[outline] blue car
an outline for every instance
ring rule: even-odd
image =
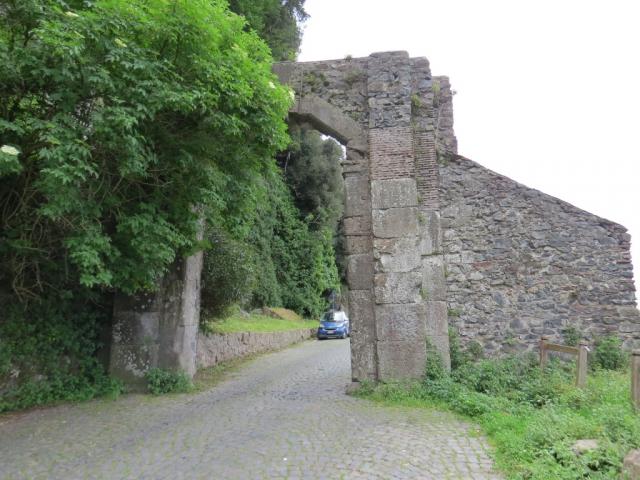
[[[345,312],[341,311],[331,311],[324,314],[321,320],[317,333],[317,339],[338,338],[347,338],[350,334],[350,327],[349,320]]]

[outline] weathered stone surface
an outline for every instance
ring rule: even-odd
[[[375,317],[373,296],[371,290],[349,290],[349,314],[351,329],[351,349],[352,379],[356,381],[377,379],[377,365],[375,353]]]
[[[423,223],[421,226],[422,241],[420,249],[422,255],[432,255],[441,253],[442,235],[440,216],[439,212],[426,210],[421,209],[419,215],[423,219]]]
[[[377,180],[371,181],[371,204],[373,209],[382,209],[404,207],[412,207],[418,205],[418,198],[416,184],[416,180],[412,178],[399,178],[397,179]]]
[[[371,179],[379,181],[386,179],[411,178],[415,177],[415,166],[413,144],[413,130],[409,127],[392,127],[394,128],[374,129],[369,132],[369,146],[370,150],[369,155],[371,167]]]
[[[361,216],[355,217],[344,218],[343,223],[344,231],[346,236],[371,236],[372,229],[371,220],[371,216]]]
[[[640,480],[640,449],[636,449],[629,452],[625,457],[623,462],[622,477],[625,480]]]
[[[182,371],[192,377],[196,372],[196,341],[198,329],[200,302],[200,275],[202,267],[202,251],[188,258],[177,260],[160,284],[158,291],[152,294],[129,296],[117,294],[114,304],[112,338],[109,366],[110,374],[136,389],[145,384],[144,375],[149,369],[155,367]]]
[[[404,207],[402,208],[394,208],[383,210],[373,210],[372,214],[373,222],[373,233],[376,238],[393,238],[407,236],[416,236],[418,233],[418,209],[414,207]]]
[[[197,338],[197,368],[205,368],[214,366],[220,363],[252,355],[280,349],[313,337],[316,332],[314,328],[297,330],[277,332],[244,332],[207,335],[200,333]]]
[[[364,149],[366,145],[366,136],[365,132],[357,122],[347,115],[346,115],[338,108],[316,95],[307,95],[302,97],[298,97],[295,105],[289,114],[294,117],[298,117],[313,124],[319,130],[336,138],[344,144],[350,144],[350,148],[359,148]],[[356,147],[357,142],[360,146]]]
[[[360,254],[356,255],[349,255],[347,261],[347,278],[350,288],[356,290],[364,290],[372,288],[373,284],[373,273],[374,269],[373,262],[373,256],[370,254]]]
[[[396,273],[374,274],[374,287],[376,303],[382,304],[418,303],[423,300],[421,294],[422,276],[421,272],[409,272],[405,273]]]
[[[346,177],[344,181],[345,185],[345,207],[344,216],[347,217],[370,215],[371,209],[371,203],[369,179],[368,176],[359,175]]]
[[[380,305],[376,307],[376,336],[378,341],[414,341],[418,343],[423,343],[427,331],[425,306],[422,304],[400,304],[398,305]]]
[[[505,338],[512,338],[523,348],[535,348],[542,332],[561,342],[565,328],[574,327],[586,340],[611,333],[619,335],[628,349],[640,344],[640,316],[637,309],[629,252],[629,238],[624,227],[603,219],[495,173],[463,157],[449,156],[446,163],[440,166],[442,222],[445,226],[443,245],[446,264],[447,301],[451,310],[458,313],[449,319],[462,335],[463,342],[478,340],[490,352],[503,350]]]
[[[427,300],[424,304],[427,332],[430,337],[448,336],[448,326],[447,303],[444,301],[435,301]]]
[[[363,331],[368,331],[372,333],[375,331],[375,321],[374,302],[373,295],[371,290],[350,290],[348,294],[349,310],[349,316],[352,330]]]
[[[376,273],[408,272],[421,268],[422,263],[422,258],[420,254],[421,243],[422,239],[419,237],[400,237],[402,238],[384,239],[374,239],[374,255],[377,260],[376,265]]]
[[[345,252],[349,255],[361,254],[366,253],[371,253],[373,249],[372,240],[371,236],[345,236],[344,239]]]
[[[423,268],[422,272],[423,276],[423,281],[422,286],[424,298],[431,301],[446,301],[447,299],[444,264],[443,257],[436,255],[433,256],[423,257]]]
[[[421,256],[438,254],[441,242],[438,181],[437,145],[454,148],[451,94],[446,78],[433,80],[428,62],[425,58],[411,59],[406,52],[382,52],[364,58],[277,65],[273,70],[296,91],[296,102],[290,117],[295,121],[311,124],[326,134],[333,135],[347,145],[347,157],[343,163],[346,191],[346,207],[343,225],[346,236],[344,246],[347,253],[347,276],[350,289],[366,300],[356,298],[350,309],[355,352],[351,361],[355,379],[363,372],[363,378],[370,378],[376,372],[375,316],[367,310],[373,306],[373,293],[378,304],[393,303],[421,303],[427,291],[423,286],[424,268]],[[373,289],[365,277],[380,274]],[[422,336],[421,343],[426,341],[424,330],[415,330]],[[363,338],[373,342],[373,348],[365,342]],[[359,319],[366,309],[367,318]],[[428,274],[427,288],[432,280]],[[368,288],[368,297],[363,293]]]
[[[418,379],[423,377],[425,371],[426,355],[426,344],[423,342],[407,341],[377,341],[378,371],[378,378],[381,382],[405,379]]]

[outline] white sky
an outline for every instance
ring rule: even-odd
[[[457,94],[454,98],[454,118],[460,153],[495,171],[603,217],[625,225],[631,233],[636,285],[640,287],[640,89],[640,0],[439,0],[306,0],[305,8],[312,17],[306,24],[299,61],[367,56],[377,51],[406,50],[412,56],[426,56],[430,61],[433,75],[448,75]]]

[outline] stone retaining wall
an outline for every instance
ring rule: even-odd
[[[281,349],[293,344],[309,339],[315,335],[316,329],[297,330],[276,332],[269,333],[265,332],[244,332],[206,335],[200,332],[197,341],[197,368],[203,368],[211,367],[219,363],[244,357],[250,355]]]

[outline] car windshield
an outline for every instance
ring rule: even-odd
[[[323,322],[333,322],[340,321],[340,320],[335,313],[336,312],[328,312],[324,314],[321,320]]]

